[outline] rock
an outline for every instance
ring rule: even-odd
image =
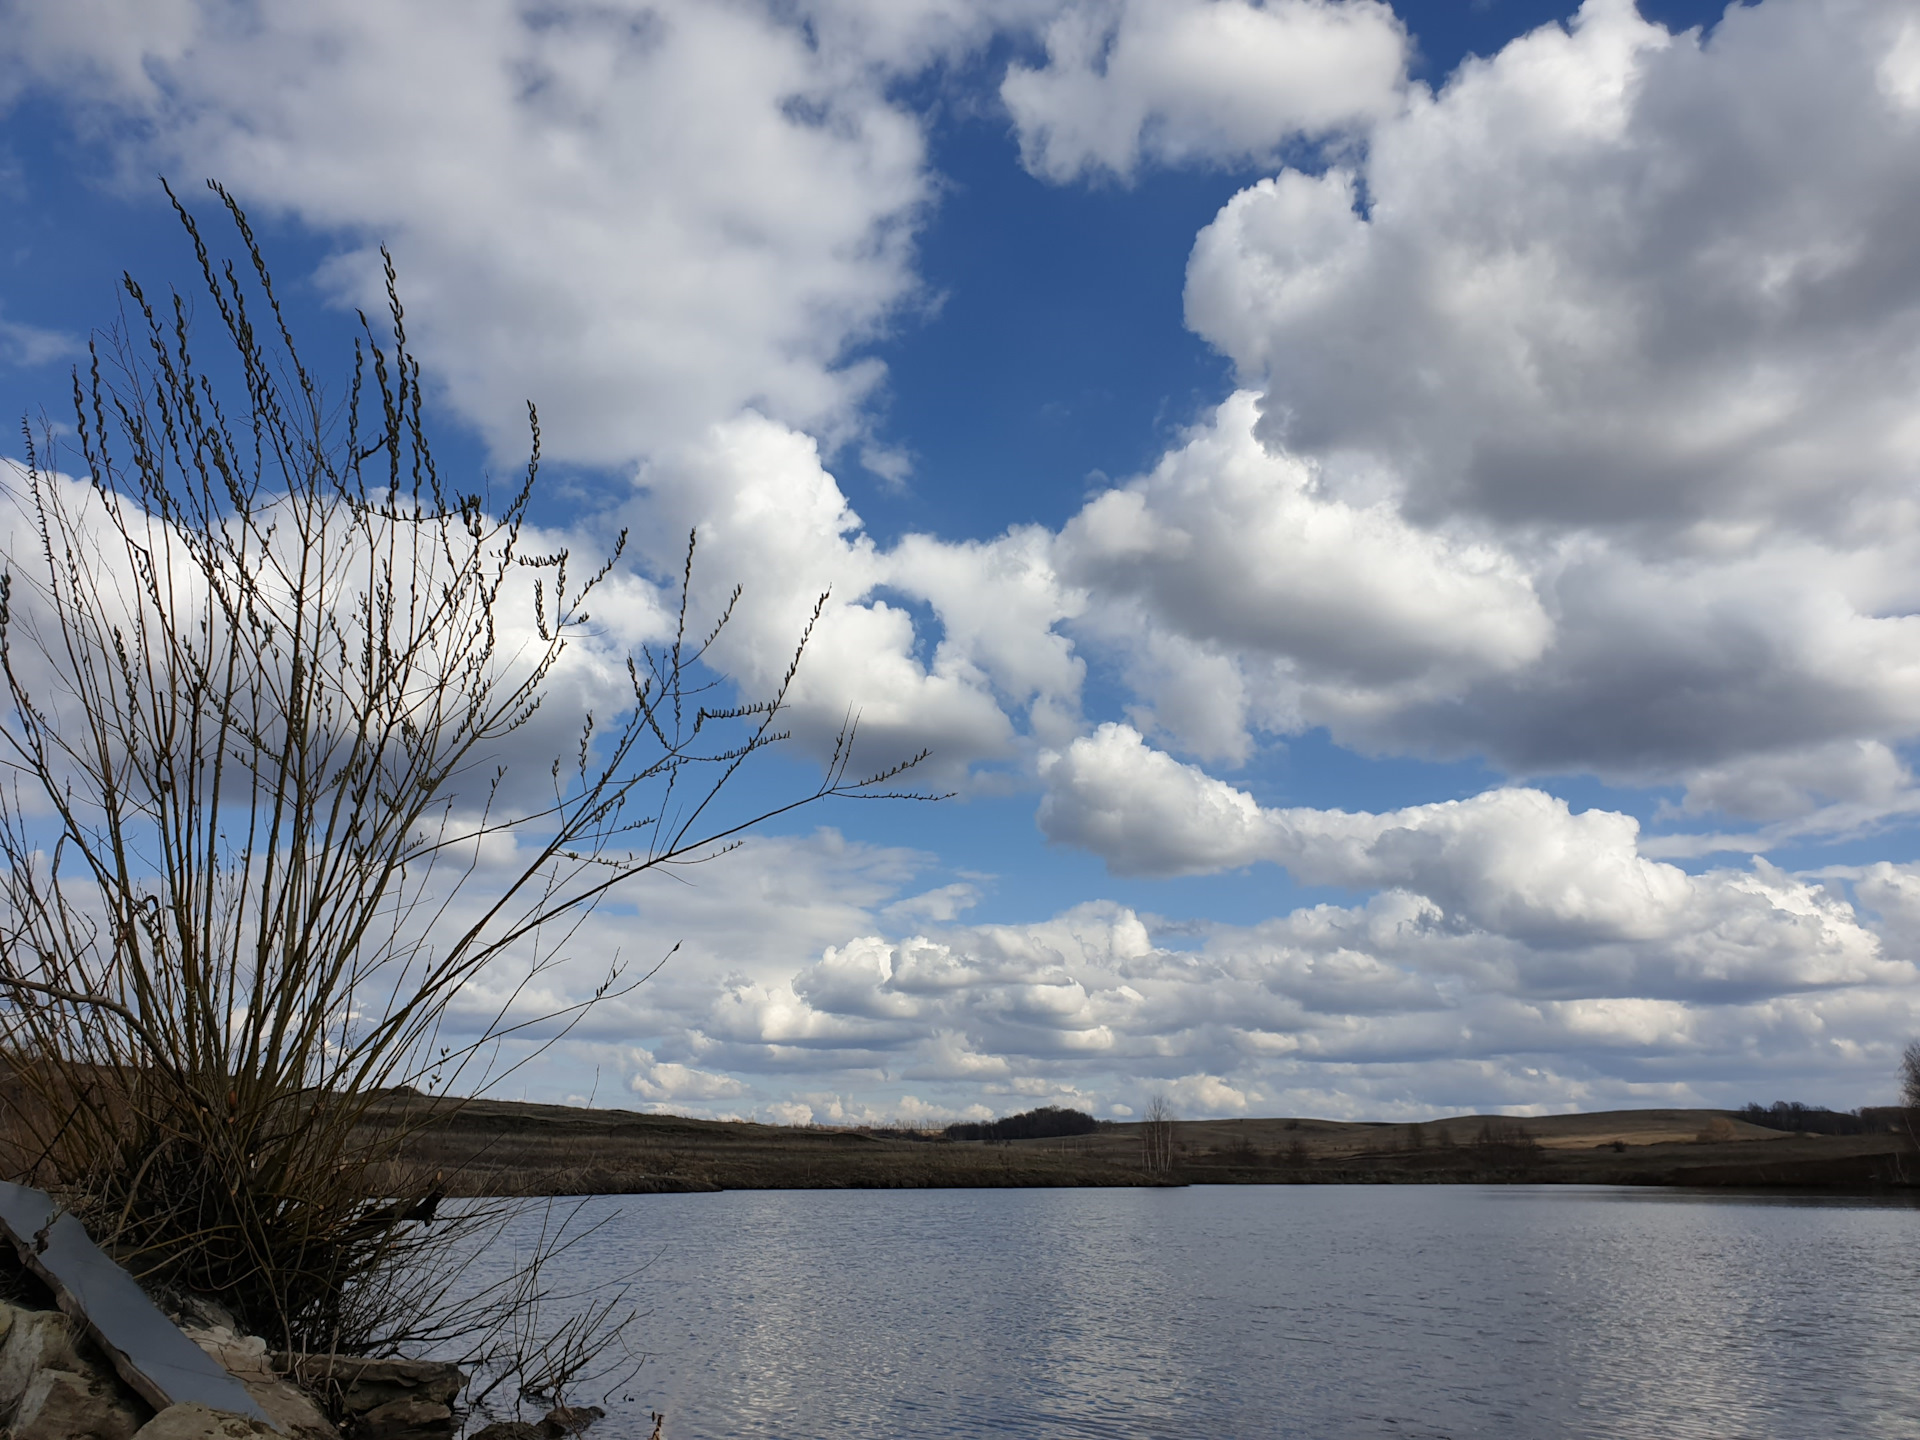
[[[139,1427],[145,1407],[129,1394],[91,1344],[81,1339],[70,1317],[57,1310],[26,1310],[8,1306],[0,1333],[0,1417],[10,1417],[13,1440],[128,1440]]]
[[[129,1440],[141,1423],[147,1407],[132,1395],[68,1316],[57,1310],[27,1310],[7,1305],[0,1335],[0,1418],[10,1418],[12,1440]]]
[[[215,1324],[200,1326],[183,1324],[181,1328],[202,1350],[219,1359],[224,1355],[243,1357],[250,1366],[267,1367],[268,1355],[266,1341],[262,1337],[240,1334],[229,1325]]]
[[[459,1367],[443,1362],[274,1353],[269,1363],[312,1391],[336,1397],[349,1436],[371,1440],[450,1440],[454,1432],[452,1402],[467,1381]]]
[[[206,1353],[238,1381],[278,1429],[295,1440],[339,1440],[339,1433],[310,1395],[277,1373],[263,1338],[235,1334],[229,1326],[217,1325],[205,1329],[189,1328],[184,1332]]]
[[[598,1407],[578,1407],[560,1406],[549,1412],[541,1422],[536,1423],[514,1420],[494,1422],[471,1435],[467,1440],[561,1440],[582,1434],[594,1421],[604,1418],[605,1411]]]
[[[310,1396],[288,1381],[269,1372],[236,1372],[235,1377],[280,1431],[294,1440],[339,1440],[340,1433]]]
[[[14,1440],[131,1440],[140,1426],[140,1417],[117,1387],[100,1378],[72,1371],[51,1368],[37,1371],[28,1385],[15,1412],[10,1433]]]
[[[134,1434],[133,1440],[251,1440],[255,1437],[273,1435],[269,1428],[244,1416],[212,1410],[202,1405],[189,1403],[172,1406],[162,1411]]]
[[[452,1410],[446,1405],[418,1398],[404,1398],[387,1402],[362,1414],[355,1429],[357,1440],[426,1440],[440,1436],[450,1436],[452,1432]]]
[[[493,1422],[471,1436],[467,1440],[551,1440],[544,1426],[516,1420]]]
[[[559,1406],[549,1412],[543,1422],[548,1434],[555,1437],[576,1436],[584,1433],[591,1423],[605,1417],[605,1410],[596,1406],[581,1407],[569,1406]]]
[[[318,1390],[331,1386],[340,1386],[343,1407],[349,1414],[362,1415],[396,1400],[415,1399],[449,1407],[466,1382],[465,1373],[450,1363],[400,1359],[373,1359],[320,1355],[291,1355],[275,1352],[269,1361],[278,1373],[289,1375],[307,1388]]]
[[[78,1373],[92,1369],[79,1358],[70,1319],[59,1311],[17,1311],[11,1319],[4,1346],[0,1348],[0,1416],[11,1412],[19,1405],[36,1373],[47,1369]]]

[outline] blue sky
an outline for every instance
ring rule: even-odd
[[[77,344],[114,315],[117,272],[184,282],[186,255],[153,176],[221,177],[259,220],[310,352],[340,354],[382,242],[393,248],[454,467],[510,468],[523,398],[540,402],[556,482],[540,523],[587,546],[633,524],[643,585],[697,525],[712,592],[749,587],[728,666],[750,691],[821,588],[835,594],[802,684],[793,753],[757,783],[801,780],[841,714],[860,712],[876,759],[930,745],[946,804],[813,810],[683,885],[639,889],[583,936],[582,976],[616,943],[685,944],[670,969],[515,1080],[533,1094],[782,1119],[938,1119],[1058,1101],[1122,1116],[1164,1090],[1184,1113],[1418,1117],[1447,1111],[1888,1099],[1898,1047],[1920,1030],[1913,741],[1920,728],[1920,434],[1910,417],[1920,342],[1920,20],[1884,3],[1384,5],[1373,0],[679,0],[606,6],[134,3],[0,4],[0,403],[59,413]],[[640,635],[641,608],[595,644]]]

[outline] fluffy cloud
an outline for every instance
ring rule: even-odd
[[[1621,0],[1589,0],[1569,27],[1550,25],[1460,69],[1436,95],[1420,89],[1371,128],[1364,158],[1314,174],[1289,169],[1240,193],[1199,237],[1188,268],[1187,317],[1259,393],[1269,464],[1311,473],[1322,504],[1347,504],[1421,546],[1405,576],[1431,563],[1484,609],[1432,602],[1438,632],[1455,625],[1461,655],[1433,658],[1455,687],[1300,685],[1321,648],[1367,657],[1340,605],[1298,593],[1262,595],[1267,571],[1223,545],[1208,584],[1250,601],[1234,632],[1194,625],[1192,590],[1144,589],[1140,671],[1202,686],[1190,709],[1245,717],[1192,749],[1231,757],[1249,728],[1329,727],[1337,739],[1378,751],[1488,755],[1517,773],[1587,769],[1617,780],[1689,783],[1696,806],[1723,801],[1743,816],[1904,790],[1889,777],[1832,775],[1831,756],[1880,754],[1920,733],[1920,528],[1909,490],[1920,447],[1911,398],[1919,378],[1920,155],[1909,88],[1911,21],[1896,8],[1840,0],[1734,7],[1709,34],[1672,35]],[[1246,524],[1228,486],[1187,485],[1184,512],[1153,510],[1192,534]],[[1803,765],[1828,776],[1760,791],[1731,778]],[[1146,504],[1143,485],[1090,508],[1117,517]],[[1349,544],[1306,542],[1329,565]],[[1141,715],[1182,740],[1157,705]]]
[[[1290,170],[1239,195],[1198,241],[1189,274],[1190,321],[1271,391],[1267,435],[1315,453],[1363,451],[1391,461],[1419,512],[1469,510],[1515,521],[1678,528],[1682,545],[1739,545],[1727,527],[1781,519],[1823,534],[1850,535],[1901,482],[1920,442],[1906,397],[1915,380],[1913,251],[1920,214],[1920,172],[1909,111],[1879,80],[1905,21],[1897,7],[1842,1],[1732,8],[1706,41],[1641,20],[1628,0],[1588,0],[1568,32],[1550,24],[1486,61],[1468,61],[1438,96],[1421,96],[1374,130],[1363,167],[1311,176]]]
[[[1662,804],[1663,819],[1686,820],[1707,812],[1767,822],[1749,833],[1715,834],[1682,831],[1650,838],[1641,845],[1644,853],[1673,857],[1694,857],[1734,850],[1757,854],[1792,842],[1856,836],[1884,829],[1892,822],[1920,813],[1920,792],[1906,763],[1887,745],[1873,741],[1844,741],[1796,751],[1750,756],[1690,774],[1682,804]]]
[[[975,762],[1017,759],[1019,720],[1060,742],[1077,726],[1080,662],[1052,627],[1073,605],[1053,579],[1042,531],[960,546],[915,536],[891,555],[877,552],[823,461],[820,446],[856,436],[878,366],[853,354],[915,291],[911,238],[933,192],[918,118],[888,96],[893,81],[1047,7],[826,0],[798,11],[748,2],[529,7],[502,0],[392,8],[353,0],[282,9],[183,3],[19,8],[3,42],[19,77],[61,86],[83,125],[108,118],[122,164],[220,175],[248,205],[290,214],[347,242],[325,271],[338,296],[377,309],[373,240],[393,248],[423,358],[456,407],[507,454],[524,446],[524,401],[539,403],[550,457],[637,467],[642,498],[625,509],[657,575],[678,572],[681,537],[698,528],[697,618],[710,623],[737,578],[748,593],[712,657],[759,697],[780,684],[816,599],[831,592],[790,699],[796,738],[818,756],[853,716],[864,738],[857,764],[878,766],[931,746],[948,784]],[[942,634],[932,642],[913,604],[931,605]]]
[[[702,1071],[678,1063],[656,1061],[648,1051],[636,1047],[630,1056],[632,1071],[627,1080],[627,1088],[652,1108],[669,1111],[692,1102],[707,1102],[736,1098],[747,1093],[747,1086],[735,1078]]]
[[[1698,772],[1690,780],[1684,804],[1688,811],[1714,811],[1743,818],[1767,820],[1804,815],[1827,803],[1849,803],[1883,811],[1895,798],[1912,789],[1913,775],[1905,763],[1886,745],[1873,741],[1851,741],[1784,755],[1755,757]]]
[[[801,426],[845,432],[878,370],[848,357],[913,289],[910,230],[929,193],[919,123],[883,95],[886,74],[856,52],[816,50],[799,25],[749,3],[637,3],[531,7],[504,0],[439,0],[398,9],[372,0],[334,0],[297,6],[93,4],[10,7],[3,46],[16,73],[61,86],[102,128],[142,137],[121,154],[130,171],[218,175],[250,204],[291,215],[356,244],[329,268],[340,296],[378,310],[376,241],[391,246],[418,316],[422,354],[455,403],[506,454],[522,448],[526,399],[540,403],[554,455],[616,464],[752,406]],[[891,45],[923,48],[928,6],[907,6]]]
[[[1241,693],[1221,704],[1220,690],[1266,693],[1267,721],[1330,709],[1376,709],[1418,694],[1456,694],[1476,677],[1516,670],[1541,656],[1552,627],[1522,567],[1507,553],[1476,538],[1415,528],[1386,500],[1363,504],[1330,492],[1316,466],[1264,447],[1255,436],[1256,396],[1242,391],[1145,477],[1095,497],[1064,529],[1055,553],[1062,574],[1101,600],[1087,629],[1124,644],[1134,662],[1137,689],[1157,698],[1156,718],[1196,753],[1242,757],[1245,731],[1236,725],[1210,733],[1222,718],[1243,715],[1253,703]],[[1189,673],[1208,662],[1178,659],[1182,652],[1211,658],[1219,673]],[[1188,713],[1175,710],[1184,691],[1201,697]],[[1156,662],[1172,670],[1160,685],[1151,678]]]
[[[1291,455],[1270,453],[1251,435],[1256,397],[1243,392],[1223,405],[1211,422],[1140,481],[1098,496],[1068,525],[1060,540],[1066,572],[1106,596],[1136,596],[1190,637],[1297,659],[1320,672],[1368,683],[1399,681],[1441,669],[1455,674],[1510,670],[1539,657],[1549,637],[1549,624],[1520,566],[1495,549],[1414,529],[1389,505],[1358,506],[1323,492],[1313,468]]]
[[[1549,949],[1624,942],[1686,946],[1710,931],[1721,935],[1747,958],[1702,960],[1702,972],[1733,978],[1751,963],[1775,979],[1771,954],[1742,947],[1771,928],[1805,930],[1810,954],[1825,957],[1808,973],[1830,983],[1868,978],[1873,956],[1859,946],[1852,922],[1810,891],[1779,887],[1770,871],[1693,874],[1639,854],[1635,818],[1595,808],[1575,815],[1564,801],[1536,790],[1514,788],[1378,814],[1260,807],[1249,795],[1147,746],[1129,727],[1109,724],[1042,762],[1048,788],[1039,819],[1049,838],[1094,850],[1119,873],[1196,874],[1266,861],[1284,866],[1303,882],[1365,890],[1389,888],[1420,895],[1445,920]],[[1666,959],[1683,970],[1695,962],[1674,949]]]
[[[1920,522],[1908,493],[1920,446],[1913,410],[1920,182],[1909,88],[1912,24],[1884,6],[1832,3],[1737,7],[1709,34],[1672,35],[1621,0],[1591,0],[1569,26],[1549,25],[1373,117],[1364,154],[1317,175],[1289,169],[1238,194],[1196,241],[1187,276],[1188,322],[1234,361],[1246,386],[1143,477],[1093,498],[1054,547],[1058,575],[1086,600],[1056,622],[1115,660],[1133,692],[1132,723],[1205,761],[1244,762],[1259,735],[1326,726],[1337,741],[1371,752],[1488,757],[1514,774],[1588,771],[1624,783],[1686,786],[1686,817],[1716,811],[1769,824],[1763,833],[1672,841],[1676,854],[1855,830],[1914,808],[1896,748],[1920,734]]]
[[[634,515],[645,545],[699,530],[697,617],[704,627],[716,615],[735,576],[745,589],[733,620],[715,647],[714,660],[752,693],[767,694],[783,677],[816,602],[827,600],[792,690],[793,724],[801,742],[820,754],[849,716],[860,721],[860,763],[874,766],[931,747],[938,781],[958,781],[973,762],[1013,759],[1020,748],[1012,713],[1027,712],[1040,732],[1062,737],[1076,727],[1083,664],[1053,627],[1082,603],[1054,574],[1044,531],[1018,529],[989,542],[952,543],[915,535],[884,551],[868,537],[810,437],[751,413],[711,429],[699,442],[670,450],[643,468]],[[944,633],[929,648],[911,607],[913,600],[932,604]],[[649,558],[662,570],[678,562],[676,553],[662,548]]]
[[[1366,123],[1398,105],[1408,38],[1391,9],[1377,0],[1082,0],[1067,7],[1045,30],[1045,66],[1012,65],[1001,87],[1029,171],[1059,183],[1091,173],[1130,177],[1143,161],[1167,164],[1264,159],[1296,134],[1316,135]]]

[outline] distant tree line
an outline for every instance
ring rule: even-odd
[[[1835,1111],[1823,1106],[1811,1106],[1796,1102],[1778,1101],[1768,1106],[1751,1103],[1735,1113],[1738,1118],[1755,1125],[1782,1131],[1827,1135],[1852,1135],[1890,1132],[1895,1128],[1899,1115],[1898,1107],[1867,1107],[1852,1111]]]
[[[947,1126],[944,1133],[948,1140],[973,1140],[1004,1141],[1075,1136],[1095,1133],[1099,1124],[1092,1115],[1082,1111],[1054,1106],[1045,1106],[989,1122],[961,1122]]]

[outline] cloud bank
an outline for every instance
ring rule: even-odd
[[[1348,817],[1327,872],[1387,886],[1363,901],[1319,904],[1254,925],[1173,926],[1111,901],[1080,905],[1041,922],[893,928],[880,897],[912,887],[923,856],[858,846],[828,831],[809,841],[754,842],[726,883],[673,895],[668,912],[620,922],[627,942],[672,933],[742,937],[672,963],[654,990],[592,1020],[605,1089],[618,1075],[631,1105],[797,1121],[935,1121],[1061,1102],[1123,1117],[1163,1090],[1190,1115],[1250,1113],[1420,1117],[1446,1111],[1742,1103],[1793,1076],[1804,1091],[1879,1094],[1920,1011],[1911,955],[1920,886],[1914,867],[1879,864],[1853,877],[1860,910],[1837,887],[1756,864],[1693,876],[1634,857],[1625,816],[1572,816],[1547,797],[1519,791],[1493,802]],[[1539,858],[1516,849],[1487,813],[1515,809],[1555,853]],[[798,897],[802,887],[863,898],[853,905]],[[1501,881],[1480,874],[1489,851]]]

